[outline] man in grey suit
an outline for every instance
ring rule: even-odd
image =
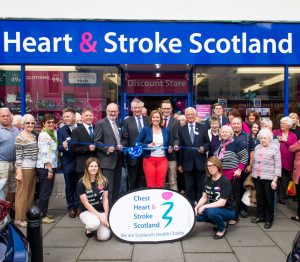
[[[142,116],[142,111],[144,103],[138,99],[134,98],[131,103],[131,109],[134,115],[126,118],[125,118],[123,126],[123,143],[122,143],[124,147],[134,147],[136,138],[141,130],[145,125],[149,125],[149,118],[146,116]],[[128,155],[126,157],[128,169],[129,177],[129,189],[131,190],[146,186],[144,173],[143,170],[143,158],[139,157],[132,160]]]
[[[117,120],[118,115],[119,111],[118,109],[118,105],[114,103],[110,103],[106,109],[107,116],[98,122],[95,128],[95,137],[94,139],[96,144],[105,144],[110,146],[102,147],[97,147],[96,155],[100,162],[102,168],[102,172],[104,176],[108,179],[109,185],[109,196],[110,204],[113,204],[118,198],[119,191],[120,187],[122,166],[122,152],[121,154],[122,146],[122,136],[120,123]]]
[[[170,146],[174,147],[175,145],[179,146],[179,142],[178,129],[180,125],[179,121],[173,117],[171,115],[173,109],[170,100],[164,100],[162,103],[161,107],[163,115],[163,125],[169,129],[170,133]],[[170,188],[171,189],[178,191],[177,180],[177,168],[176,153],[174,150],[172,153],[167,156],[168,160],[168,177]]]

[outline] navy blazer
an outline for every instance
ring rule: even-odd
[[[134,142],[143,147],[147,147],[148,145],[149,144],[153,142],[153,135],[152,126],[147,125],[149,126],[144,126]],[[163,145],[165,148],[165,155],[167,158],[168,153],[169,141],[170,138],[169,129],[165,127],[161,127],[162,131],[163,139]],[[149,158],[151,154],[151,150],[143,150],[142,156],[146,158]]]

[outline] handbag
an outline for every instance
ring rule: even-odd
[[[250,201],[251,199],[251,189],[249,188],[247,188],[241,200],[246,206],[252,207],[256,207],[256,204],[255,203]]]
[[[288,196],[292,197],[296,196],[297,192],[296,191],[296,186],[295,184],[291,179],[288,184],[287,191],[288,192],[286,192]]]

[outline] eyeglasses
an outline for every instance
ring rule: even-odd
[[[35,122],[25,122],[26,125],[35,125]]]
[[[211,168],[216,167],[216,165],[207,165],[207,168]]]
[[[171,110],[173,108],[162,108],[162,110]]]
[[[55,123],[54,119],[53,121],[46,121],[47,124],[55,124]]]

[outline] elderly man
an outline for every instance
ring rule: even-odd
[[[0,199],[5,199],[5,198],[13,204],[14,202],[15,188],[16,190],[15,183],[15,174],[14,163],[16,159],[16,155],[15,140],[19,133],[18,129],[12,126],[12,114],[8,108],[0,108]]]
[[[149,125],[149,118],[146,116],[142,116],[142,110],[144,103],[138,99],[133,99],[131,103],[131,108],[133,116],[128,117],[124,120],[123,135],[123,140],[122,144],[126,147],[132,147],[135,145],[135,141],[139,133],[145,125]],[[144,173],[143,170],[143,159],[141,156],[137,158],[133,159],[127,155],[127,161],[129,177],[129,186],[130,190],[131,190],[146,186]]]
[[[118,198],[120,186],[121,179],[122,163],[122,135],[120,123],[117,120],[118,115],[119,111],[118,109],[118,105],[114,103],[110,103],[106,109],[107,116],[98,122],[95,128],[95,142],[98,146],[100,144],[110,145],[105,147],[99,146],[97,147],[97,151],[96,153],[101,165],[103,175],[108,178],[109,186],[109,196],[110,204],[113,204]]]
[[[202,195],[203,186],[203,182],[205,175],[205,164],[207,157],[206,153],[209,149],[210,145],[210,141],[208,135],[208,131],[205,125],[195,122],[196,116],[196,109],[190,107],[185,110],[185,115],[187,119],[187,124],[179,128],[178,132],[179,134],[179,149],[178,168],[179,172],[184,172],[184,176],[185,180],[187,197],[192,205],[194,205],[196,201],[200,199]],[[175,152],[177,149],[177,145],[174,148]]]

